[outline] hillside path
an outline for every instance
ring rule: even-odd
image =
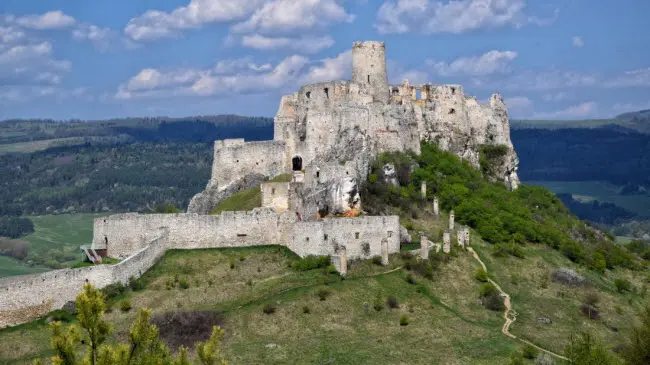
[[[504,315],[505,322],[502,328],[502,333],[507,336],[532,346],[555,357],[568,361],[570,360],[563,356],[538,346],[529,341],[519,338],[511,333],[509,329],[512,323],[516,322],[516,312],[512,310],[512,307],[510,295],[503,291],[499,285],[494,281],[488,277],[489,282],[494,285],[501,294],[504,299],[505,308]],[[477,260],[486,273],[488,273],[487,267],[473,248],[468,246],[467,248],[472,254],[475,260]],[[512,312],[512,318],[509,316]]]

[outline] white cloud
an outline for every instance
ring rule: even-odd
[[[15,23],[25,28],[31,29],[42,30],[58,29],[72,26],[77,22],[74,18],[65,14],[59,10],[47,12],[41,15],[29,15],[18,17],[10,17]]]
[[[301,78],[301,83],[311,83],[322,82],[345,79],[349,78],[352,70],[352,55],[351,51],[346,51],[333,58],[327,58],[322,60],[320,66],[316,66],[311,68],[308,73]]]
[[[427,34],[438,33],[453,33],[457,34],[479,29],[509,26],[520,27],[528,24],[545,25],[553,22],[555,18],[545,19],[526,15],[524,11],[526,4],[525,0],[453,0],[449,1],[417,0],[387,0],[381,6],[377,14],[375,26],[380,33],[396,33],[419,32]]]
[[[331,47],[334,43],[334,41],[330,36],[316,37],[306,36],[298,38],[276,37],[268,37],[258,34],[244,35],[241,42],[243,46],[262,50],[279,49],[289,49],[297,52],[306,53],[316,53],[323,49]]]
[[[428,65],[433,66],[434,70],[440,75],[444,76],[457,75],[464,75],[477,76],[488,75],[496,73],[505,73],[510,71],[510,63],[518,56],[517,52],[492,50],[480,56],[462,57],[455,60],[450,63],[427,61]]]
[[[13,43],[21,40],[25,38],[25,33],[21,30],[17,28],[9,26],[7,27],[0,26],[0,52],[3,44]]]
[[[477,77],[471,80],[474,86],[482,88],[514,90],[535,90],[540,91],[562,89],[576,87],[585,87],[596,86],[600,80],[599,74],[582,73],[571,71],[563,71],[555,69],[548,69],[546,70],[515,70],[506,76],[494,77]]]
[[[529,109],[533,107],[533,101],[527,97],[523,96],[518,96],[514,97],[510,97],[505,99],[506,106],[510,109]]]
[[[112,30],[106,27],[102,28],[93,24],[80,24],[77,28],[73,30],[72,35],[75,40],[82,41],[88,41],[92,43],[97,49],[101,51],[105,51],[109,48],[110,44],[116,36]]]
[[[568,108],[557,111],[549,112],[536,113],[532,118],[539,119],[579,119],[590,118],[594,117],[598,115],[598,106],[594,101],[590,101],[568,107]]]
[[[298,29],[308,29],[325,26],[334,23],[350,22],[354,20],[354,16],[347,13],[344,7],[335,0],[273,0],[267,2],[260,8],[255,11],[250,18],[245,21],[235,25],[231,28],[235,32],[256,32],[268,33]]]
[[[604,86],[612,88],[637,87],[650,87],[650,67],[648,68],[640,69],[624,72],[623,74],[615,76],[604,82]]]
[[[45,41],[37,44],[22,44],[6,47],[4,51],[0,55],[0,65],[14,65],[18,66],[22,62],[39,58],[45,56],[49,56],[52,52],[52,46],[50,42]]]
[[[308,62],[307,58],[298,55],[294,55],[285,58],[274,67],[267,65],[256,65],[250,62],[244,67],[246,61],[240,60],[221,62],[211,69],[160,70],[154,69],[144,69],[118,88],[115,98],[124,100],[128,99],[152,97],[164,98],[174,96],[207,96],[219,94],[257,93],[280,89],[286,86],[295,86]]]
[[[580,48],[584,46],[584,41],[582,37],[578,36],[574,36],[573,38],[572,36],[572,43],[574,47]]]
[[[185,6],[180,7],[170,12],[166,12],[155,10],[150,10],[138,17],[132,18],[124,29],[125,34],[133,40],[142,41],[176,36],[183,30],[198,28],[207,23],[227,22],[241,19],[248,15],[262,4],[262,0],[192,0]]]

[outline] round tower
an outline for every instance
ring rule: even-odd
[[[352,81],[358,84],[378,101],[387,103],[389,99],[389,89],[386,69],[385,46],[384,42],[374,41],[354,42],[352,53],[353,64]]]

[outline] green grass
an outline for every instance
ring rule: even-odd
[[[15,153],[29,153],[44,150],[51,147],[63,145],[73,145],[83,143],[84,139],[80,137],[68,137],[70,138],[65,138],[42,140],[26,142],[22,142],[7,144],[0,144],[0,154]]]
[[[47,261],[55,261],[59,258],[58,264],[64,267],[68,267],[79,261],[83,257],[79,246],[92,243],[93,220],[103,214],[70,214],[63,215],[33,216],[29,218],[34,222],[35,232],[19,239],[29,242],[29,253],[25,263],[7,258],[0,257],[0,277],[52,270],[44,265]],[[40,263],[32,267],[26,264],[30,260]]]
[[[251,188],[243,190],[230,196],[230,197],[221,202],[213,209],[212,214],[219,214],[224,211],[246,211],[251,210],[254,208],[261,207],[261,193],[260,186],[256,186]],[[268,181],[271,182],[288,182],[292,179],[290,174],[282,174]]]
[[[9,257],[0,256],[0,277],[29,274],[43,272],[48,270],[47,268],[37,267],[31,267],[19,261]]]
[[[620,187],[607,182],[593,181],[567,182],[568,181],[527,181],[525,184],[532,185],[542,186],[556,194],[566,193],[578,195],[580,199],[585,200],[591,198],[604,202],[612,203],[643,216],[650,216],[650,195],[619,195]]]

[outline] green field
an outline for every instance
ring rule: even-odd
[[[35,232],[19,239],[29,242],[29,254],[25,262],[30,260],[41,263],[33,266],[5,257],[0,257],[0,277],[46,271],[52,269],[43,265],[49,261],[55,261],[63,267],[68,267],[82,259],[82,254],[78,246],[92,243],[93,221],[102,214],[70,214],[63,215],[33,216],[29,218],[34,222]]]
[[[578,195],[578,199],[585,201],[591,198],[604,202],[609,202],[634,212],[643,216],[650,216],[650,195],[619,195],[620,187],[607,182],[593,181],[567,182],[568,181],[526,181],[524,184],[542,186],[556,194],[566,193],[571,194]]]

